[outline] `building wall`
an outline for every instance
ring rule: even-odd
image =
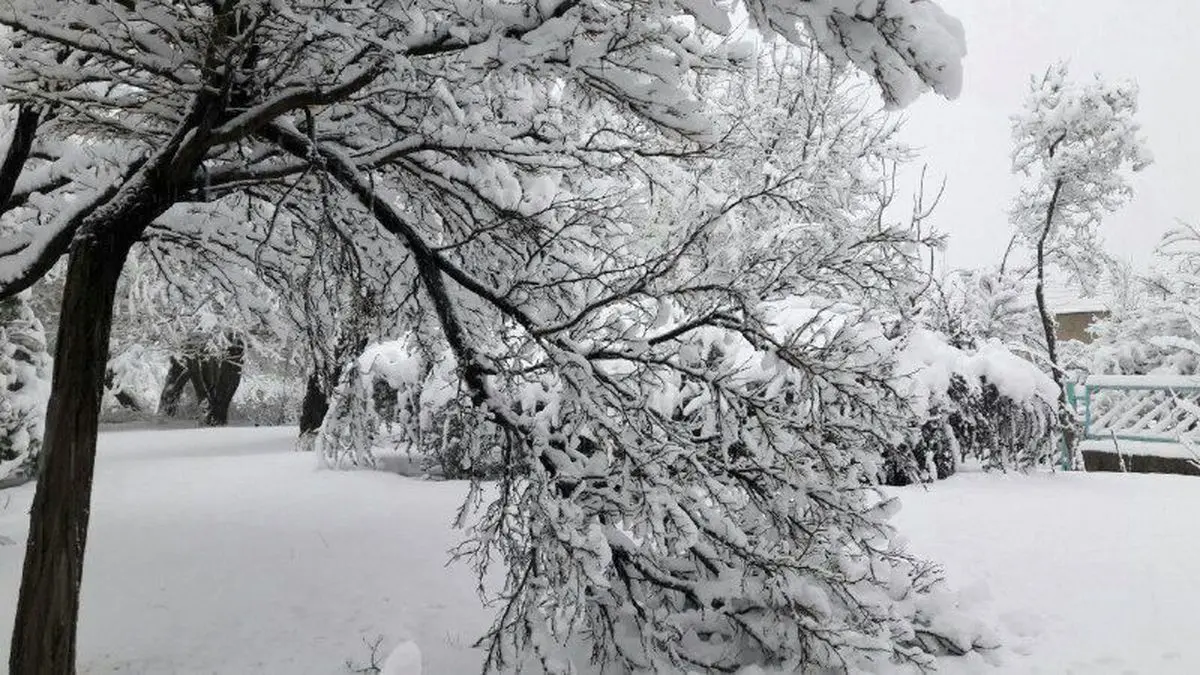
[[[1077,340],[1084,343],[1090,343],[1092,338],[1087,329],[1095,320],[1109,316],[1109,311],[1091,311],[1089,312],[1081,312],[1063,313],[1056,315],[1057,325],[1056,337],[1060,340]]]

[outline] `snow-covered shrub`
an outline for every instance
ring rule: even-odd
[[[0,301],[0,479],[15,475],[31,475],[35,472],[43,437],[46,406],[49,395],[50,361],[44,330],[29,304],[31,294],[27,291]]]
[[[303,385],[298,376],[290,376],[285,373],[278,373],[248,368],[243,376],[233,400],[237,420],[262,426],[289,425],[297,423],[300,411],[303,392]]]
[[[330,406],[316,439],[316,445],[327,465],[335,467],[375,465],[375,447],[388,435],[398,444],[411,444],[421,436],[418,419],[419,399],[424,384],[430,373],[428,362],[408,339],[370,344],[358,358],[343,368],[338,384],[330,400]]]
[[[139,413],[152,414],[156,407],[163,384],[167,360],[161,349],[141,343],[132,343],[123,347],[109,359],[101,412],[107,420],[117,419],[124,415]]]
[[[373,378],[369,372],[363,373],[358,360],[345,366],[340,374],[338,383],[331,396],[327,413],[312,442],[324,465],[334,468],[365,467],[373,468],[376,464],[374,449],[376,441],[385,422],[379,415],[373,400]]]
[[[1048,463],[1055,455],[1057,387],[1051,378],[1032,363],[1017,356],[994,340],[970,351],[953,347],[939,334],[919,328],[908,335],[897,358],[898,388],[905,393],[915,415],[915,424],[900,444],[889,453],[884,482],[895,484],[942,479],[952,474],[963,458],[978,459],[986,469],[1025,470]]]
[[[998,341],[1014,352],[1041,362],[1045,359],[1044,337],[1033,296],[1028,291],[1028,284],[1015,275],[997,271],[962,270],[954,272],[932,286],[922,299],[922,314],[923,324],[945,335],[950,345],[962,349],[973,350],[990,341]]]
[[[316,441],[326,463],[335,467],[375,465],[375,449],[385,446],[417,457],[427,472],[450,479],[494,477],[504,434],[463,394],[453,357],[448,352],[428,357],[409,338],[372,344],[353,362],[344,369]]]
[[[1088,370],[1095,373],[1136,375],[1155,374],[1200,375],[1200,314],[1195,305],[1200,293],[1195,295],[1177,290],[1160,289],[1160,293],[1147,293],[1135,304],[1116,308],[1109,316],[1099,318],[1093,325],[1094,341],[1078,351],[1077,360],[1087,364]]]
[[[1200,334],[1185,316],[1167,307],[1158,306],[1159,313],[1146,312],[1135,315],[1116,315],[1095,322],[1096,339],[1076,356],[1076,360],[1088,363],[1090,373],[1135,375],[1158,374],[1193,375],[1200,374]]]

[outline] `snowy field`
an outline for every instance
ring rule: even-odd
[[[407,638],[420,645],[426,674],[477,673],[479,659],[469,645],[489,622],[468,569],[445,566],[447,549],[458,537],[448,524],[465,488],[460,484],[427,482],[375,472],[336,473],[314,469],[315,458],[291,451],[294,429],[127,431],[102,434],[84,586],[80,646],[81,673],[332,674],[367,665],[371,643],[381,638],[382,651]],[[999,621],[1008,645],[999,673],[1200,673],[1200,649],[1194,617],[1200,590],[1200,481],[1187,477],[1059,474],[1020,477],[966,474],[932,487],[901,489],[905,505],[898,519],[914,550],[945,563],[949,578]],[[0,492],[0,648],[5,662],[32,485]],[[978,671],[978,664],[949,661],[947,672]]]

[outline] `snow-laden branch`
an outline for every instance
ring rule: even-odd
[[[31,287],[66,253],[73,238],[85,221],[94,211],[117,195],[122,186],[118,181],[107,187],[80,198],[60,212],[52,222],[38,229],[35,234],[25,233],[0,242],[0,299],[11,297]]]
[[[186,68],[181,67],[181,63],[146,49],[122,49],[115,47],[112,41],[106,39],[104,32],[93,30],[79,30],[55,26],[50,21],[19,11],[15,3],[7,2],[0,5],[0,24],[14,31],[43,39],[71,50],[95,54],[115,61],[181,86],[194,86],[200,83],[196,73]]]
[[[232,143],[251,135],[263,126],[292,111],[310,106],[319,106],[341,101],[364,88],[385,72],[384,59],[378,58],[365,67],[358,73],[341,83],[326,87],[292,87],[276,93],[272,97],[237,115],[212,131],[207,140],[210,145],[215,146]]]
[[[387,196],[379,191],[366,176],[362,174],[352,159],[332,148],[319,144],[313,148],[309,138],[296,129],[283,123],[275,123],[263,135],[279,143],[281,147],[299,157],[309,156],[310,151],[319,155],[328,170],[364,207],[371,211],[385,229],[401,238],[413,252],[420,264],[424,260],[441,274],[446,275],[467,290],[492,304],[530,331],[535,330],[536,323],[519,308],[448,260],[433,249],[420,235],[416,227],[408,222]]]

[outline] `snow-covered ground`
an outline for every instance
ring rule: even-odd
[[[447,549],[457,540],[448,523],[465,490],[461,484],[428,482],[375,472],[333,472],[316,470],[314,458],[291,451],[294,429],[243,429],[110,432],[102,436],[83,595],[80,652],[82,673],[346,674],[346,660],[366,666],[370,643],[381,637],[380,657],[404,639],[416,644],[426,674],[477,673],[480,658],[469,646],[486,625],[490,614],[480,605],[469,569],[445,566]],[[1200,673],[1200,649],[1193,617],[1200,591],[1200,480],[1173,476],[1063,474],[1027,476],[965,474],[932,487],[900,489],[905,505],[898,519],[914,550],[944,563],[951,582],[979,600],[981,612],[998,616],[1009,643],[1000,673]],[[0,492],[0,655],[4,660],[17,587],[32,485]],[[974,670],[969,663],[946,661],[950,673]],[[412,660],[419,655],[411,644],[398,655]]]
[[[477,673],[479,660],[468,646],[486,627],[489,616],[481,609],[470,570],[445,567],[447,549],[457,540],[449,522],[464,493],[463,485],[422,481],[375,472],[338,472],[317,470],[314,456],[293,452],[294,429],[231,428],[211,430],[135,431],[102,434],[84,579],[79,649],[82,673],[195,674],[345,674],[347,659],[362,667],[370,660],[368,644],[383,636],[381,659],[398,641],[411,637],[422,649],[426,674]],[[0,492],[0,532],[21,544],[0,547],[0,655],[5,663],[33,486]]]
[[[949,580],[963,592],[982,596],[987,610],[998,615],[1010,648],[1000,671],[1008,673],[1076,674],[1109,673],[1182,674],[1200,672],[1200,644],[1195,616],[1200,598],[1200,478],[1168,475],[1067,473],[1011,476],[975,473],[959,475],[929,488],[913,487],[901,490],[904,506],[895,521],[916,552],[943,563]]]

